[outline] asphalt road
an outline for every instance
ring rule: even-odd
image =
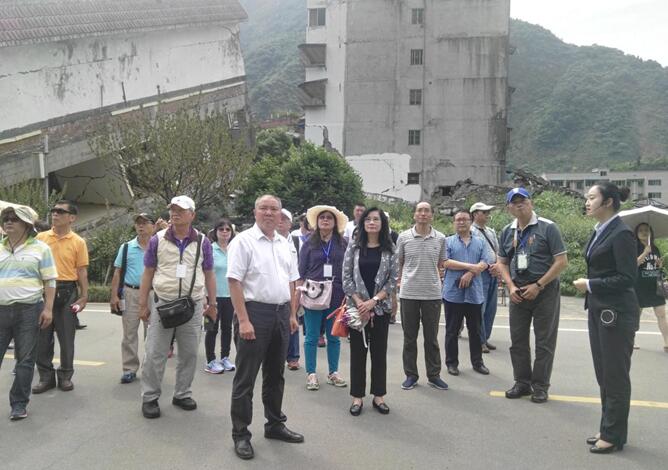
[[[610,455],[591,455],[583,439],[596,432],[600,416],[600,404],[592,403],[598,396],[580,300],[564,299],[556,359],[552,379],[552,401],[539,406],[526,399],[510,400],[496,396],[512,385],[507,310],[501,306],[492,341],[499,349],[484,357],[492,375],[483,377],[470,369],[466,340],[460,341],[460,377],[442,376],[450,385],[450,391],[440,391],[427,386],[424,377],[413,391],[402,391],[399,384],[404,380],[401,361],[402,333],[399,323],[390,328],[387,402],[392,412],[385,417],[373,410],[368,396],[361,417],[349,416],[349,388],[337,389],[325,383],[326,351],[320,348],[318,354],[321,388],[317,393],[305,390],[305,371],[287,371],[284,407],[290,428],[304,434],[307,442],[298,445],[266,440],[262,435],[263,414],[259,382],[256,391],[255,420],[251,428],[256,459],[242,462],[233,453],[229,407],[233,373],[213,376],[198,370],[192,390],[200,408],[190,413],[171,406],[176,358],[170,359],[163,385],[162,418],[148,421],[140,413],[140,383],[119,384],[121,321],[100,304],[90,305],[81,315],[88,328],[77,334],[77,359],[84,362],[76,367],[74,392],[50,391],[32,398],[28,419],[18,422],[0,420],[0,469],[147,469],[229,469],[246,468],[299,469],[406,469],[417,468],[462,469],[665,469],[668,465],[668,354],[662,351],[660,335],[651,314],[644,315],[632,364],[633,399],[639,401],[631,410],[629,442],[623,452]],[[6,357],[0,375],[0,398],[8,400],[13,360]],[[347,379],[349,355],[345,339],[341,349],[341,374]],[[424,374],[423,354],[420,349],[419,367]],[[442,343],[445,332],[442,325],[439,335]],[[202,343],[200,363],[204,365]]]

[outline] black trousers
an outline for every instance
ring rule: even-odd
[[[465,317],[468,333],[471,365],[476,366],[483,364],[482,353],[482,345],[480,341],[480,330],[482,310],[482,304],[459,303],[455,303],[444,301],[445,305],[446,330],[445,343],[446,354],[445,359],[446,366],[453,366],[457,367],[459,365],[458,352],[458,335]]]
[[[229,357],[230,353],[232,337],[232,325],[234,310],[230,297],[217,297],[217,315],[214,329],[205,333],[205,350],[207,363],[215,359],[215,346],[219,327],[221,335],[221,349],[220,358]]]
[[[441,376],[441,360],[439,343],[437,338],[438,334],[441,306],[441,300],[425,300],[401,299],[401,318],[404,337],[402,358],[403,362],[404,372],[407,377],[419,378],[417,363],[417,339],[421,322],[423,327],[423,343],[427,376],[429,379]]]
[[[590,344],[596,377],[599,385],[602,405],[602,414],[599,431],[602,439],[608,442],[621,446],[627,442],[628,420],[630,408],[631,390],[630,371],[635,332],[634,327],[620,324],[613,327],[604,327],[600,321],[600,312],[590,312],[588,318]]]
[[[510,302],[509,309],[510,316],[509,321],[511,341],[510,353],[515,381],[525,385],[531,385],[535,389],[539,389],[547,391],[549,387],[557,340],[560,310],[560,292],[559,281],[551,281],[538,295],[533,301],[525,300],[519,304]],[[535,341],[535,359],[532,368],[530,342],[531,322],[533,322]]]
[[[365,326],[365,334],[371,358],[371,378],[370,391],[372,395],[381,397],[386,394],[387,351],[389,324],[389,313],[373,317],[373,327],[370,323]],[[350,395],[359,399],[366,395],[366,376],[367,348],[365,348],[362,333],[356,330],[350,329]]]
[[[237,352],[235,360],[236,370],[233,382],[231,402],[232,436],[235,441],[250,439],[252,435],[248,429],[252,421],[253,411],[253,393],[256,378],[261,366],[263,375],[262,396],[266,419],[265,430],[281,425],[288,419],[281,411],[284,389],[284,368],[290,332],[288,303],[280,306],[247,301],[246,307],[250,321],[254,327],[256,340],[248,340],[238,337],[238,319],[234,317]]]
[[[58,283],[53,308],[53,321],[46,329],[40,329],[36,363],[41,382],[54,382],[57,376],[59,381],[66,380],[71,380],[74,372],[74,355],[76,326],[76,315],[71,312],[70,305],[77,300],[78,292],[76,283],[68,283],[62,284]],[[60,366],[56,372],[53,363],[55,342],[54,332],[58,339],[60,354]]]

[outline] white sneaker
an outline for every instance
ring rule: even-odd
[[[225,357],[218,361],[218,362],[222,367],[225,371],[234,371],[235,369],[235,364],[230,361],[228,357]]]
[[[214,360],[210,361],[205,367],[204,371],[208,373],[215,374],[221,374],[225,371],[223,367],[218,361],[214,359]]]
[[[311,374],[309,374],[307,378],[307,384],[306,386],[307,390],[315,391],[319,390],[319,383],[317,377],[315,373]]]
[[[335,373],[330,374],[327,379],[327,383],[336,387],[346,387],[347,385],[346,381],[339,376],[337,372],[333,372]]]

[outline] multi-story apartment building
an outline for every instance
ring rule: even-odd
[[[621,187],[626,186],[631,190],[631,199],[636,201],[641,200],[652,199],[668,206],[668,170],[634,171],[613,171],[606,169],[595,169],[589,172],[571,173],[544,173],[540,175],[555,185],[565,187],[580,192],[584,194],[592,185],[599,181],[611,181]]]
[[[507,110],[509,105],[508,70],[509,0],[308,0],[308,25],[305,44],[300,45],[300,53],[306,68],[305,82],[300,85],[306,120],[305,135],[307,140],[321,145],[326,138],[363,177],[365,190],[415,201],[430,197],[434,191],[448,192],[457,181],[467,178],[482,184],[498,184],[504,172],[508,139]]]

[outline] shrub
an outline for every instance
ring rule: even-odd
[[[91,302],[107,303],[110,302],[111,294],[110,286],[106,285],[92,284],[89,286],[89,290],[88,301]]]

